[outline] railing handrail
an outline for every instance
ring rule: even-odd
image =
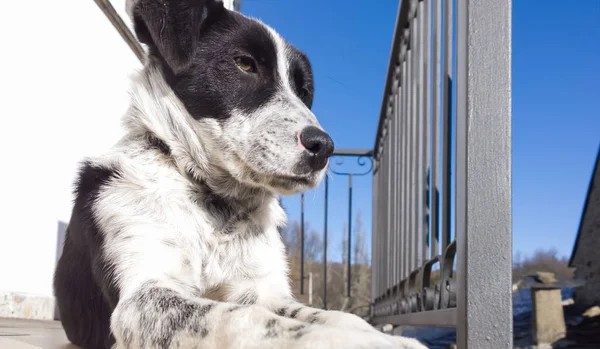
[[[346,149],[342,148],[340,149],[335,149],[332,156],[373,156],[373,150],[359,149]]]
[[[380,142],[384,128],[384,123],[387,117],[388,102],[388,95],[392,90],[393,82],[394,84],[395,57],[398,57],[400,51],[400,47],[399,43],[403,36],[403,30],[407,27],[408,23],[407,19],[410,8],[410,2],[414,0],[400,0],[398,7],[397,14],[391,46],[384,88],[383,90],[381,107],[373,150],[373,155],[374,159],[377,159],[379,155]]]

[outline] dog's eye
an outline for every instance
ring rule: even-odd
[[[255,61],[251,58],[242,56],[243,57],[239,57],[235,58],[236,66],[237,64],[238,68],[245,72],[251,73],[255,73],[257,70]]]

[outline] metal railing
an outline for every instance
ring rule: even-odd
[[[512,250],[511,215],[511,0],[402,0],[399,8],[381,115],[374,149],[372,285],[373,322],[399,325],[457,327],[457,343],[460,348],[512,348],[511,255]]]

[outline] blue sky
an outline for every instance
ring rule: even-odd
[[[580,0],[577,6],[565,6],[563,1],[514,1],[513,7],[513,250],[529,254],[538,248],[556,247],[561,255],[570,255],[591,173],[600,142],[600,94],[597,83],[600,79],[600,0]],[[313,110],[339,148],[371,149],[374,143],[398,2],[391,0],[364,1],[280,0],[243,0],[242,13],[259,18],[279,31],[286,39],[306,52],[312,62],[315,75],[316,96]],[[341,231],[348,214],[347,178],[335,176],[330,180],[329,203],[329,254],[331,261],[340,257]],[[362,213],[367,234],[371,232],[371,175],[354,179],[353,211]],[[323,186],[306,194],[306,220],[320,234],[323,230]],[[283,199],[291,220],[299,219],[300,206],[298,196]],[[347,166],[355,160],[346,159]]]

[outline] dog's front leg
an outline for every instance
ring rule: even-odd
[[[153,349],[182,348],[223,349],[254,348],[304,348],[293,344],[309,330],[298,321],[279,317],[261,306],[246,306],[187,296],[171,288],[160,286],[159,282],[149,281],[129,296],[121,300],[113,313],[111,320],[111,329],[116,341],[114,349]]]
[[[219,349],[242,348],[284,348],[286,340],[298,335],[300,328],[296,328],[300,323],[296,321],[276,320],[276,316],[265,309],[257,306],[243,306],[200,298],[190,297],[168,287],[160,286],[159,282],[149,281],[134,292],[120,300],[111,317],[111,329],[116,341],[114,349],[145,349],[188,348]]]
[[[382,337],[368,335],[361,331],[348,332],[318,324],[305,324],[297,320],[279,316],[264,307],[256,305],[241,305],[226,303],[200,298],[187,297],[170,288],[162,287],[153,282],[148,282],[130,295],[123,298],[117,306],[111,319],[111,329],[116,341],[112,349],[154,349],[183,348],[222,349],[273,349],[277,348],[304,349],[394,349],[398,348],[394,343]]]

